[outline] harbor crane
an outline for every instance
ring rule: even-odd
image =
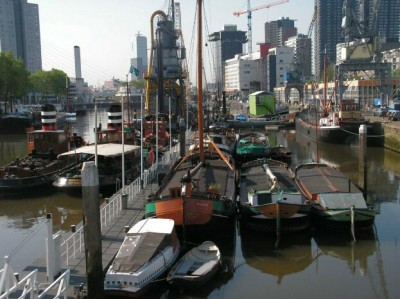
[[[281,0],[277,1],[267,4],[251,8],[250,1],[251,0],[247,0],[247,10],[241,11],[233,12],[233,15],[238,17],[243,14],[247,13],[248,22],[247,25],[248,29],[247,32],[248,44],[248,54],[252,54],[252,12],[258,10],[265,9],[281,4],[288,2],[290,1],[288,0]]]

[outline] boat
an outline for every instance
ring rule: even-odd
[[[230,155],[233,155],[235,150],[235,145],[236,141],[234,136],[226,134],[212,132],[207,135],[208,137],[204,139],[203,143],[204,143],[205,147],[209,147],[209,140],[212,140],[222,152],[224,152]],[[199,146],[199,142],[198,139],[195,139],[194,144],[190,145],[189,150],[192,150]]]
[[[237,137],[235,152],[235,160],[242,163],[249,162],[249,161],[261,158],[266,158],[270,156],[271,150],[271,146],[268,137],[263,133],[251,130],[251,131],[239,133]]]
[[[118,190],[120,186],[122,178],[122,153],[125,153],[125,180],[132,181],[140,174],[140,146],[132,145],[125,145],[114,143],[97,144],[97,162],[99,181],[99,191],[103,194],[111,194]],[[75,167],[60,173],[53,182],[53,186],[60,190],[73,195],[82,195],[81,173],[83,162],[90,161],[94,161],[96,150],[96,145],[88,145],[63,153],[58,156],[59,160],[65,158],[78,161]]]
[[[63,171],[66,171],[75,167],[77,161],[68,159],[57,159],[58,154],[80,146],[84,144],[83,139],[75,134],[71,135],[69,130],[57,130],[56,126],[55,111],[42,111],[42,126],[40,130],[35,130],[31,128],[27,131],[28,147],[29,154],[21,158],[18,157],[13,161],[5,165],[0,168],[0,194],[20,194],[38,189],[46,185],[51,185],[57,174]]]
[[[0,134],[26,134],[26,130],[32,126],[32,120],[29,116],[28,114],[19,112],[13,112],[11,113],[6,113],[0,116]]]
[[[145,205],[145,218],[153,217],[173,219],[176,225],[183,234],[191,232],[206,235],[208,240],[211,233],[222,233],[229,229],[233,229],[235,220],[236,212],[235,200],[236,196],[236,170],[234,161],[232,156],[224,152],[208,137],[204,136],[203,90],[199,87],[198,94],[198,138],[199,144],[177,161],[163,179],[160,186],[154,193],[150,195]],[[198,56],[199,60],[197,65],[198,79],[197,86],[203,86],[202,79],[202,42],[199,38]],[[198,20],[201,24],[202,14],[202,1],[198,1]],[[209,140],[208,147],[203,146],[205,138]]]
[[[167,276],[167,282],[175,286],[186,288],[194,288],[202,286],[211,280],[219,271],[221,264],[221,254],[219,249],[213,241],[206,241],[188,251],[173,267],[169,272]]]
[[[118,143],[122,144],[122,127],[124,132],[124,144],[137,144],[137,131],[134,127],[134,123],[124,124],[122,120],[123,118],[122,106],[119,104],[113,104],[108,107],[107,114],[107,125],[104,129],[100,123],[96,130],[96,136],[98,144],[112,143]]]
[[[104,283],[104,288],[106,295],[133,297],[144,293],[157,279],[166,274],[178,258],[180,251],[180,244],[175,229],[173,220],[169,219],[145,219],[138,222],[128,231],[120,248],[115,258],[106,273]]]
[[[296,131],[301,135],[314,141],[318,141],[330,143],[345,144],[350,144],[356,142],[358,139],[360,125],[366,125],[370,122],[362,116],[359,100],[351,99],[339,99],[338,108],[337,110],[331,99],[327,102],[327,74],[327,67],[326,54],[325,52],[324,61],[324,101],[323,105],[309,106],[309,108],[298,113],[295,118],[295,123]]]
[[[311,107],[307,110],[298,113],[295,119],[296,132],[314,141],[318,140],[319,141],[329,143],[350,144],[358,141],[359,129],[361,125],[368,125],[369,121],[361,116],[361,111],[358,103],[353,100],[347,100],[343,99],[340,103],[338,111],[322,111],[315,107]]]
[[[244,226],[255,230],[280,233],[281,232],[292,232],[304,230],[308,228],[310,224],[310,208],[303,198],[294,181],[294,174],[285,162],[268,159],[258,159],[242,165],[240,173],[240,195],[238,201],[241,222]]]
[[[235,204],[236,190],[236,172],[232,156],[224,153],[220,150],[216,144],[210,141],[210,147],[204,154],[204,160],[201,161],[200,151],[189,152],[186,156],[177,161],[168,174],[164,177],[158,190],[149,197],[145,207],[145,217],[169,218],[174,220],[176,225],[186,229],[193,229],[198,231],[213,230],[218,230],[219,225],[223,226],[228,225],[233,225],[236,212]]]
[[[324,227],[335,230],[347,230],[352,232],[353,236],[356,231],[371,229],[374,223],[375,215],[375,209],[367,204],[360,189],[353,184],[339,169],[328,164],[316,163],[309,163],[299,164],[295,169],[295,180],[304,198],[308,201],[311,206],[311,211],[316,222],[317,228]]]

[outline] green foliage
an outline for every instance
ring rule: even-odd
[[[141,80],[132,80],[130,83],[130,85],[134,87],[136,89],[145,89],[146,85],[146,81],[143,79]]]
[[[24,97],[29,89],[30,85],[29,78],[29,72],[25,69],[23,61],[19,59],[17,61],[11,52],[5,53],[0,53],[0,100],[4,100],[6,103],[9,102],[12,104],[12,100],[15,99]]]
[[[46,95],[53,94],[58,98],[65,93],[66,87],[66,80],[67,76],[65,72],[55,69],[50,70],[52,71],[46,71],[40,70],[31,75],[30,80],[34,89],[39,92],[43,94],[44,98]]]
[[[392,78],[395,79],[399,80],[400,78],[400,68],[395,70],[394,70],[392,74]]]

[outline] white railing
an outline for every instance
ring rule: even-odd
[[[76,255],[84,251],[84,238],[83,225],[81,225],[77,230],[61,243],[61,258],[62,262],[66,265],[69,265],[69,260],[74,259],[81,257]]]
[[[62,297],[65,299],[68,297],[67,290],[70,278],[70,270],[68,269],[53,282],[42,291],[40,290],[37,279],[38,273],[38,269],[35,269],[20,280],[17,279],[7,259],[4,267],[0,272],[0,299],[8,299],[10,295],[18,293],[18,298],[42,299],[51,296],[55,296],[51,298],[57,299]],[[12,298],[16,298],[14,295]],[[56,292],[54,293],[55,288]]]
[[[102,230],[114,220],[118,216],[122,209],[122,193],[128,194],[128,201],[132,202],[142,190],[141,185],[141,179],[139,176],[135,181],[116,193],[109,199],[107,204],[100,210],[100,214],[101,230]],[[83,226],[81,225],[72,234],[61,243],[61,259],[64,265],[69,265],[71,260],[80,257],[80,253],[84,252],[84,237]],[[159,165],[165,165],[172,166],[179,157],[179,144],[171,148],[172,152],[171,154],[165,153],[159,162]],[[143,174],[143,188],[147,187],[157,175],[158,165],[154,164],[150,168],[145,170]]]
[[[42,292],[40,294],[37,298],[38,299],[45,298],[51,291],[57,287],[57,291],[54,297],[52,298],[57,299],[62,297],[65,299],[69,298],[68,297],[67,290],[69,285],[70,275],[70,270],[68,269],[50,285]]]
[[[10,294],[18,291],[20,293],[18,298],[25,298],[28,296],[32,299],[41,299],[52,295],[54,299],[62,298],[66,299],[70,278],[70,269],[67,270],[39,294],[39,284],[37,280],[38,271],[37,268],[22,279],[18,281],[11,266],[10,265],[6,256],[4,268],[0,270],[0,299],[8,299]],[[118,192],[112,196],[110,201],[100,210],[101,228],[102,230],[114,219],[118,216],[122,208],[122,193],[128,194],[128,200],[133,200],[137,194],[141,192],[156,176],[159,165],[153,165],[143,173],[143,187],[141,184],[141,177],[138,178],[128,186]],[[78,227],[73,226],[75,231],[61,243],[61,260],[64,261],[64,265],[69,265],[70,260],[75,259],[84,251],[84,236],[83,225],[79,223]],[[159,164],[166,166],[172,166],[179,157],[179,144],[170,149],[172,152],[163,156]]]

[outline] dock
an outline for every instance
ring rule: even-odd
[[[54,265],[48,266],[46,251],[42,256],[26,267],[16,276],[12,269],[12,264],[6,266],[0,270],[0,277],[5,273],[5,282],[2,287],[0,280],[0,293],[8,291],[8,298],[23,298],[24,293],[31,298],[43,299],[58,298],[84,298],[86,290],[86,266],[83,223],[71,226],[71,232],[61,232],[53,233],[51,215],[47,216],[48,238],[54,242],[46,242],[47,246],[54,246],[55,250],[50,255],[50,259],[54,261]],[[165,154],[157,165],[153,164],[151,168],[145,170],[141,182],[140,177],[107,199],[100,207],[102,255],[102,265],[104,273],[108,269],[122,244],[127,230],[133,225],[144,218],[145,210],[145,204],[150,195],[158,189],[159,171],[171,167],[179,157],[179,144],[171,149],[171,153]],[[48,279],[48,273],[55,273],[54,278]],[[188,144],[192,141],[192,134],[187,140]],[[59,270],[52,271],[52,267]],[[126,196],[122,196],[122,190]]]
[[[126,227],[130,227],[144,217],[144,211],[145,203],[149,195],[157,189],[158,185],[155,177],[152,182],[145,187],[135,198],[128,198],[128,208],[120,211],[116,217],[102,228],[102,264],[104,271],[109,267],[123,242],[125,235]],[[67,288],[67,298],[80,298],[79,289],[86,286],[86,263],[84,251],[78,252],[76,256],[68,261],[68,265],[63,267],[63,271],[70,269],[69,285]],[[20,273],[20,277],[23,278],[36,269],[38,269],[37,278],[39,290],[43,289],[48,285],[47,280],[46,255],[45,255],[26,268]],[[45,298],[54,298],[56,289],[44,297]],[[108,205],[107,200],[101,207],[101,209]],[[9,298],[14,298],[12,293]],[[20,294],[16,291],[15,295]]]

